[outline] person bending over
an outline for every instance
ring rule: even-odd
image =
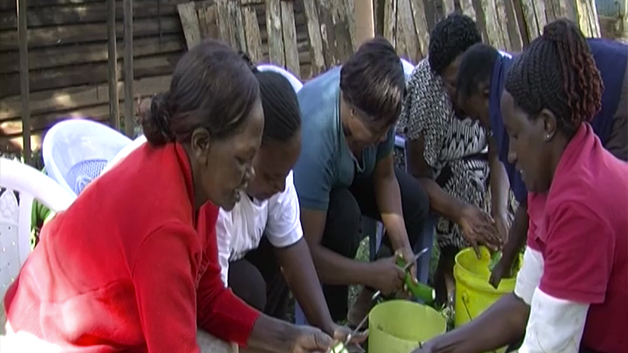
[[[498,181],[505,178],[503,167],[497,159],[493,148],[487,148],[490,139],[481,125],[468,117],[455,108],[450,97],[455,97],[455,81],[462,54],[472,45],[481,41],[481,36],[474,21],[465,15],[454,13],[437,23],[430,35],[429,55],[417,65],[409,80],[399,126],[406,134],[409,171],[421,182],[429,197],[432,210],[441,215],[436,223],[436,237],[440,255],[434,281],[439,303],[453,305],[455,285],[453,275],[454,257],[462,248],[487,244],[496,249],[501,243],[498,235],[505,237],[510,221],[507,207],[508,185]],[[492,194],[491,203],[486,202],[490,184]]]
[[[217,226],[219,257],[223,282],[231,288],[236,295],[255,308],[279,319],[286,320],[290,289],[308,315],[308,321],[330,335],[338,338],[344,331],[334,323],[331,318],[301,226],[299,204],[293,181],[292,169],[301,151],[301,115],[295,91],[289,81],[277,72],[259,72],[250,62],[260,87],[260,94],[265,117],[261,147],[253,162],[255,175],[245,190],[241,191],[240,202],[231,210],[220,209]]]
[[[491,282],[495,287],[511,269],[525,243],[527,229],[526,200],[527,191],[514,165],[508,162],[507,156],[509,140],[502,121],[500,106],[500,99],[507,71],[512,64],[512,58],[499,53],[496,49],[486,44],[477,44],[468,50],[461,63],[457,81],[459,102],[462,107],[491,131],[499,146],[499,157],[504,164],[510,181],[510,185],[521,204],[517,212],[508,242],[504,247],[503,256],[492,273]],[[586,40],[603,82],[602,108],[591,121],[593,130],[599,137],[603,145],[616,157],[625,161],[628,157],[628,69],[628,46],[619,42],[600,38],[588,38]],[[565,49],[566,55],[573,55]]]
[[[331,337],[316,328],[295,326],[259,313],[236,297],[221,282],[215,228],[219,208],[232,209],[254,174],[252,163],[261,142],[264,118],[257,79],[233,49],[218,41],[205,41],[187,52],[176,66],[168,92],[153,98],[147,116],[142,117],[142,126],[148,142],[131,153],[115,167],[91,183],[66,211],[60,213],[43,227],[41,241],[29,257],[5,297],[8,339],[17,345],[16,352],[29,351],[21,342],[43,341],[52,344],[59,352],[225,352],[230,348],[223,341],[273,352],[324,352],[332,342]],[[206,332],[197,338],[197,327]]]
[[[503,297],[472,322],[426,343],[413,353],[437,352],[476,353],[491,351],[515,341],[525,332],[525,338],[519,352],[531,353],[552,352],[570,353],[585,352],[624,353],[628,346],[628,235],[628,219],[625,212],[628,207],[628,163],[617,158],[602,146],[590,123],[602,106],[602,80],[586,41],[576,25],[566,20],[558,20],[547,25],[542,34],[513,63],[507,75],[500,106],[504,125],[509,137],[508,161],[522,174],[522,180],[530,191],[527,202],[530,227],[522,267],[518,274],[514,292]]]
[[[396,264],[392,251],[402,255],[406,261],[413,261],[413,245],[419,236],[425,223],[429,207],[427,198],[419,183],[403,171],[395,169],[393,165],[394,127],[399,116],[404,95],[405,78],[401,62],[391,44],[385,39],[379,37],[366,42],[340,67],[334,68],[305,84],[298,94],[303,121],[304,136],[301,153],[294,168],[294,180],[301,207],[301,218],[304,234],[309,246],[319,276],[324,285],[323,290],[334,321],[345,319],[348,309],[348,285],[363,285],[369,288],[362,291],[349,319],[350,324],[357,324],[369,311],[373,289],[381,290],[386,296],[402,289],[404,273]],[[386,230],[385,244],[379,252],[379,260],[371,263],[354,260],[361,239],[366,235],[361,232],[361,214],[382,221]]]

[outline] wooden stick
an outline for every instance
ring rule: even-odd
[[[107,22],[108,28],[108,79],[109,101],[109,112],[110,126],[119,131],[120,130],[119,109],[119,100],[117,87],[118,75],[117,56],[116,33],[116,19],[115,0],[108,0],[108,18]]]
[[[27,18],[27,0],[16,0],[16,4],[18,23],[19,56],[20,64],[20,85],[21,97],[23,134],[23,154],[25,163],[30,164],[32,155],[31,150],[31,125],[29,99],[29,76],[28,53]]]
[[[124,78],[125,96],[125,102],[130,103],[125,105],[125,133],[128,137],[132,138],[134,134],[134,107],[131,103],[134,101],[133,86],[134,75],[133,54],[133,0],[123,0],[124,12],[124,40],[125,44],[124,65],[125,80]]]

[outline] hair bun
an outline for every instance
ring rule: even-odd
[[[166,106],[167,98],[167,94],[157,94],[150,99],[150,105],[148,108],[148,102],[144,101],[140,105],[140,120],[143,130],[145,136],[149,142],[154,145],[162,145],[169,142],[173,142],[176,138],[170,127],[170,117]]]

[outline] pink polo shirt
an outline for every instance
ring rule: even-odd
[[[561,157],[548,194],[528,194],[528,210],[530,218],[530,227],[528,233],[528,248],[541,253],[543,259],[542,274],[539,285],[540,290],[552,297],[577,303],[590,304],[586,319],[581,345],[599,352],[612,353],[628,352],[628,163],[619,160],[605,150],[589,124],[585,123],[578,130]]]

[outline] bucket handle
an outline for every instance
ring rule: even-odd
[[[468,307],[468,303],[470,303],[470,301],[468,293],[465,291],[464,290],[461,296],[461,300],[463,304],[468,317],[471,322],[474,318],[472,316]],[[492,353],[496,353],[496,350],[493,350]]]

